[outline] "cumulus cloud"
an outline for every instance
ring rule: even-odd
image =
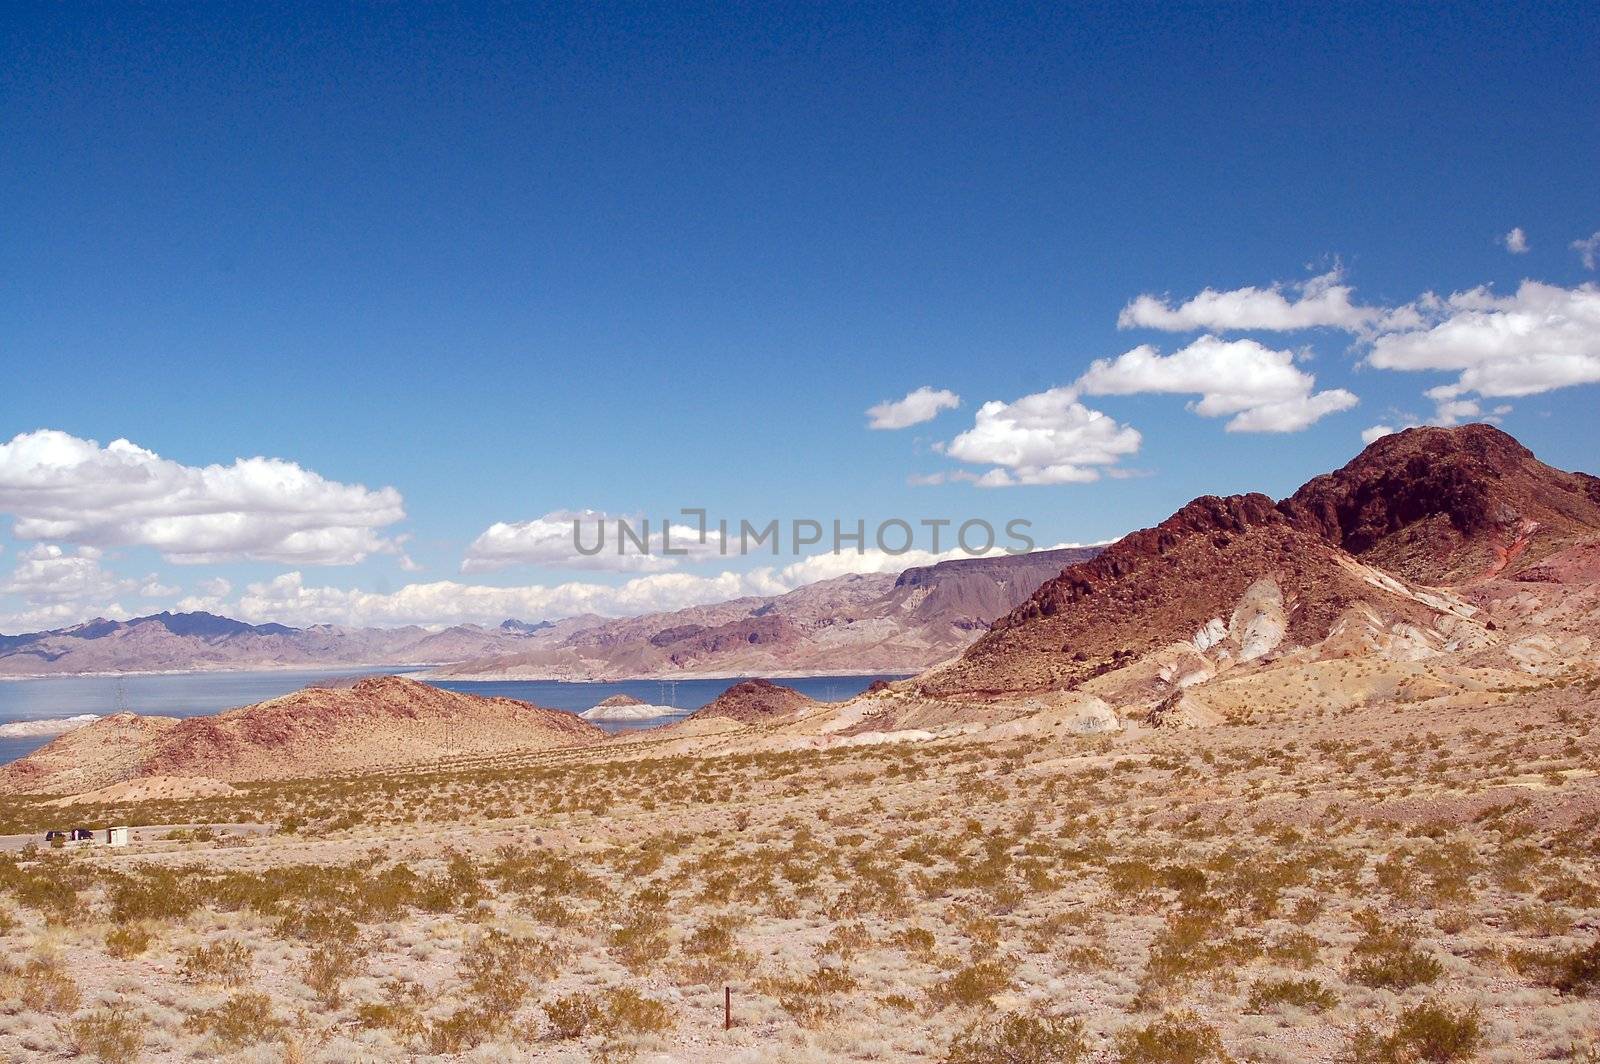
[[[867,409],[869,428],[879,430],[895,430],[930,421],[944,410],[957,408],[960,404],[960,397],[950,390],[938,390],[925,386],[916,389],[899,400],[886,400]]]
[[[1122,309],[1118,318],[1119,328],[1143,327],[1175,332],[1207,330],[1219,332],[1248,330],[1289,331],[1328,326],[1355,332],[1382,317],[1380,308],[1357,305],[1353,300],[1353,288],[1342,283],[1342,270],[1336,269],[1298,284],[1276,284],[1265,288],[1252,286],[1229,290],[1207,289],[1175,307],[1167,298],[1142,293]]]
[[[1060,387],[1023,397],[1011,403],[988,401],[977,411],[974,426],[939,448],[948,456],[969,464],[994,466],[973,481],[983,488],[1089,482],[1098,479],[1102,471],[1139,450],[1142,438],[1136,430],[1082,404],[1076,388]]]
[[[1479,401],[1455,398],[1455,389],[1447,386],[1429,390],[1426,395],[1435,401],[1435,412],[1431,417],[1423,418],[1397,412],[1398,424],[1380,423],[1363,430],[1360,436],[1365,444],[1402,430],[1423,426],[1453,427],[1471,421],[1498,423],[1513,407],[1503,404],[1485,410]]]
[[[726,572],[709,577],[682,573],[658,573],[637,577],[617,586],[584,582],[504,587],[445,581],[409,584],[389,593],[307,585],[298,570],[268,581],[248,585],[235,606],[236,615],[253,622],[277,621],[302,625],[325,623],[365,626],[465,623],[494,624],[510,616],[532,621],[589,613],[611,616],[627,616],[712,602],[755,594],[774,594],[788,589],[774,579],[769,569],[753,574]]]
[[[124,618],[133,615],[117,600],[121,596],[133,594],[162,596],[175,590],[161,585],[152,574],[140,580],[121,577],[103,568],[101,551],[87,546],[70,551],[54,544],[38,544],[19,554],[16,567],[0,584],[0,595],[16,597],[20,602],[0,614],[0,631],[15,632],[49,629],[72,624],[97,616]]]
[[[957,547],[937,552],[919,549],[893,554],[877,549],[811,555],[786,565],[702,575],[680,572],[648,573],[615,585],[578,581],[549,585],[491,586],[449,581],[410,584],[389,593],[310,585],[298,570],[247,586],[235,603],[223,603],[214,597],[186,599],[179,607],[223,612],[254,623],[277,622],[302,626],[323,623],[356,626],[438,625],[464,623],[495,624],[509,616],[531,621],[590,613],[611,617],[633,616],[746,597],[780,595],[805,585],[850,574],[891,573],[955,558],[980,556]],[[1004,554],[1000,545],[981,556]],[[951,529],[945,531],[945,542],[957,534]]]
[[[657,572],[675,568],[682,560],[718,554],[720,544],[713,529],[709,529],[705,544],[700,541],[699,527],[630,515],[621,517],[593,510],[551,512],[527,522],[495,522],[469,545],[461,568],[464,573],[493,571],[516,565],[617,572]],[[647,546],[642,551],[633,539],[619,534],[619,519]],[[585,554],[577,550],[579,543],[587,551],[599,546],[598,553]]]
[[[1286,432],[1302,430],[1326,415],[1355,406],[1358,398],[1342,388],[1315,393],[1315,376],[1296,367],[1294,353],[1271,349],[1251,339],[1226,340],[1206,335],[1170,355],[1162,355],[1151,345],[1141,345],[1115,358],[1094,361],[1077,386],[1090,395],[1124,395],[1146,393],[1198,394],[1202,397],[1189,405],[1199,416],[1231,418],[1225,428],[1232,432]]]
[[[260,457],[236,459],[232,465],[185,466],[120,438],[105,446],[58,431],[44,430],[19,435],[0,447],[0,511],[14,515],[14,534],[21,539],[63,541],[101,547],[132,545],[151,546],[174,563],[205,563],[243,559],[319,565],[356,563],[375,553],[400,551],[398,545],[377,531],[404,518],[401,494],[389,486],[377,490],[331,481],[286,460]]]
[[[1531,249],[1524,230],[1520,227],[1515,227],[1502,237],[1501,243],[1511,254],[1525,254]]]
[[[1593,271],[1600,267],[1600,230],[1587,238],[1573,241],[1570,247],[1579,254],[1581,260],[1586,269]]]
[[[124,620],[136,615],[120,603],[115,601],[94,603],[58,602],[0,611],[0,633],[17,634],[66,628],[92,618],[104,618]]]
[[[89,600],[108,600],[138,588],[139,582],[118,577],[102,567],[100,550],[84,547],[70,553],[56,544],[41,544],[24,551],[18,558],[19,563],[6,581],[0,584],[0,594],[22,595],[32,606]]]
[[[1412,305],[1419,322],[1418,327],[1385,332],[1373,338],[1365,363],[1380,369],[1412,371],[1447,371],[1459,373],[1455,383],[1429,391],[1430,398],[1452,400],[1470,393],[1492,397],[1525,396],[1576,385],[1600,382],[1600,287],[1591,282],[1570,289],[1529,280],[1522,283],[1514,295],[1499,296],[1486,286],[1440,298],[1430,293]]]
[[[875,549],[813,555],[784,567],[776,572],[775,580],[790,589],[823,580],[854,574],[897,574],[907,569],[960,558],[1001,556],[1006,553],[1002,546],[997,546],[985,552],[968,552],[958,547],[938,552],[916,549],[894,554]],[[946,542],[957,533],[952,529],[946,529],[945,537]]]

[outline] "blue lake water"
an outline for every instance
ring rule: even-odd
[[[0,724],[69,717],[88,713],[104,715],[126,710],[143,714],[185,717],[211,714],[287,694],[313,683],[376,673],[370,668],[47,678],[0,681]],[[508,697],[576,714],[613,695],[626,694],[652,704],[679,707],[682,713],[646,722],[598,722],[607,732],[652,726],[677,720],[712,701],[739,678],[592,682],[534,681],[438,681],[438,687],[475,695]],[[899,674],[786,678],[776,681],[822,701],[840,701],[858,694],[878,679],[895,679]],[[54,736],[0,738],[0,764],[14,760],[48,743]]]

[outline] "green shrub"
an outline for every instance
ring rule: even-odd
[[[256,992],[237,992],[220,1005],[191,1014],[184,1023],[185,1029],[193,1033],[213,1036],[223,1049],[232,1050],[259,1042],[278,1040],[286,1027],[273,1013],[271,1001],[267,994]]]
[[[1353,981],[1369,987],[1399,990],[1434,982],[1443,971],[1439,961],[1419,947],[1410,928],[1383,924],[1376,916],[1366,914],[1359,918],[1365,931],[1352,950],[1350,976]]]
[[[604,997],[600,1027],[607,1034],[645,1034],[667,1031],[674,1026],[669,1009],[664,1003],[645,997],[632,987],[622,987],[611,991]]]
[[[1586,996],[1593,994],[1600,985],[1600,938],[1586,947],[1580,947],[1566,954],[1556,954],[1551,981],[1551,985],[1561,992]]]
[[[1277,979],[1257,981],[1251,988],[1247,1010],[1253,1013],[1263,1012],[1277,1005],[1287,1005],[1319,1012],[1332,1008],[1338,1003],[1338,995],[1314,979]]]
[[[581,1037],[594,1027],[602,1012],[601,1004],[594,995],[580,992],[575,992],[557,998],[543,1006],[555,1037],[559,1039],[573,1039]]]
[[[1204,1022],[1191,1011],[1164,1014],[1160,1019],[1142,1028],[1128,1028],[1118,1034],[1115,1044],[1117,1064],[1202,1064],[1231,1062],[1216,1028]]]
[[[993,1020],[975,1022],[956,1035],[946,1053],[945,1064],[1074,1064],[1087,1058],[1088,1050],[1081,1021],[1046,1016],[1012,1013]]]
[[[992,997],[1009,989],[1012,984],[1011,967],[1001,958],[992,958],[972,963],[955,971],[933,986],[929,992],[931,1001],[938,1007],[974,1007],[984,1004]]]
[[[252,964],[250,952],[242,943],[235,941],[221,941],[208,946],[197,946],[185,951],[178,968],[178,974],[184,981],[195,984],[216,984],[231,987],[243,985],[250,975]]]
[[[106,935],[105,946],[107,954],[118,959],[127,959],[144,953],[148,948],[154,936],[148,925],[140,923],[115,925]]]
[[[1402,1012],[1393,1030],[1384,1036],[1368,1027],[1360,1028],[1352,1035],[1346,1056],[1346,1064],[1446,1064],[1474,1059],[1482,1048],[1484,1035],[1480,1016],[1476,1008],[1455,1008],[1433,1000],[1429,1000]]]
[[[143,1046],[142,1019],[124,1005],[115,1005],[96,1009],[70,1023],[68,1027],[69,1040],[77,1053],[93,1057],[105,1064],[130,1064],[137,1059]]]

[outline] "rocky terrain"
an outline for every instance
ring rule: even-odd
[[[775,598],[753,598],[609,622],[574,632],[561,640],[544,639],[509,654],[487,657],[435,670],[432,676],[463,679],[602,679],[916,671],[954,655],[1046,581],[1071,564],[1095,556],[1099,547],[1042,551],[1024,555],[952,560],[891,575],[849,575],[812,584]]]
[[[1461,574],[1464,587],[1514,576],[1536,561],[1600,533],[1600,480],[1545,467],[1511,437],[1485,424],[1453,429],[1416,428],[1380,439],[1339,472],[1316,478],[1280,504],[1260,495],[1196,499],[1157,527],[1136,532],[1045,584],[951,666],[923,679],[920,688],[930,695],[975,697],[1079,684],[1165,648],[1171,667],[1184,671],[1180,658],[1223,655],[1236,664],[1330,641],[1321,651],[1333,656],[1357,641],[1410,646],[1421,654],[1449,646],[1499,642],[1460,587],[1440,589],[1423,582],[1428,575]]]

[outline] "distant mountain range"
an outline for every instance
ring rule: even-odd
[[[1069,566],[1096,556],[1101,547],[1056,549],[1021,555],[951,560],[894,574],[849,575],[813,583],[774,598],[751,598],[613,621],[565,632],[555,629],[535,634],[519,649],[433,670],[431,677],[465,679],[558,679],[583,680],[687,676],[741,676],[918,671],[957,654],[1044,583]]]
[[[381,664],[433,664],[504,652],[530,638],[530,633],[559,630],[559,625],[528,625],[510,620],[497,629],[465,624],[434,632],[415,626],[390,629],[344,627],[327,625],[296,628],[274,623],[255,625],[204,612],[162,613],[120,621],[96,619],[58,630],[0,637],[0,676],[176,671]]]
[[[441,666],[435,676],[582,679],[808,672],[915,671],[955,654],[1066,566],[1093,556],[1098,547],[992,558],[955,560],[893,574],[846,576],[813,584],[778,597],[756,597],[621,620],[589,615],[532,623],[509,619],[496,628],[463,624],[435,632],[418,626],[385,629],[321,625],[299,628],[273,623],[255,625],[208,613],[160,613],[119,622],[98,618],[63,629],[0,637],[0,676],[408,665]]]

